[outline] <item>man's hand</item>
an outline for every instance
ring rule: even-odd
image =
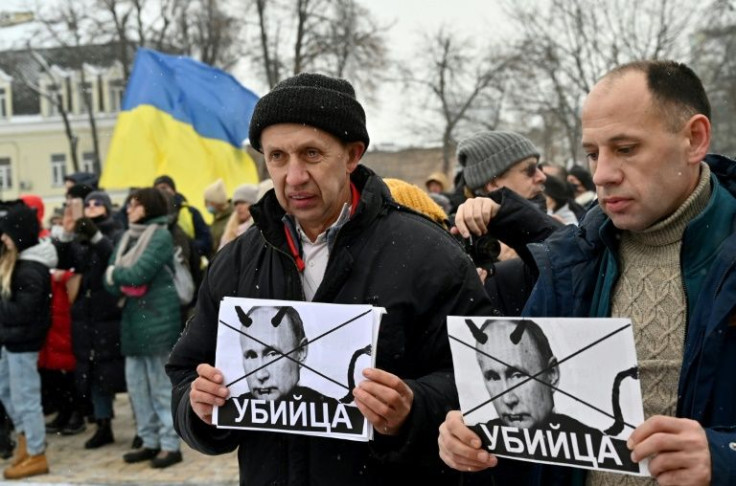
[[[215,405],[220,406],[224,405],[225,401],[229,394],[229,390],[223,385],[224,378],[222,373],[217,369],[208,364],[202,363],[197,368],[198,377],[191,383],[190,400],[190,405],[195,413],[207,424],[212,425],[212,412]]]
[[[397,435],[401,427],[410,413],[413,401],[413,392],[409,386],[397,376],[382,370],[374,368],[366,368],[363,372],[364,379],[353,391],[356,405],[367,420],[371,422],[376,430],[385,435]]]
[[[455,226],[450,230],[454,234],[459,234],[464,238],[469,238],[471,234],[479,236],[487,233],[487,226],[491,220],[498,212],[500,205],[491,199],[486,197],[476,197],[467,200],[459,206],[455,216]]]
[[[649,470],[660,485],[709,485],[711,480],[711,460],[706,433],[698,422],[687,419],[662,416],[653,416],[637,427],[628,440],[627,445],[632,451],[632,460],[637,462],[650,457]]]
[[[440,457],[448,466],[460,471],[466,471],[475,472],[496,466],[498,461],[495,456],[481,449],[481,439],[470,429],[465,425],[460,411],[450,411],[447,415],[445,420],[439,429],[440,434],[438,440]]]

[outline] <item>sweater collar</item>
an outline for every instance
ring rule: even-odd
[[[685,229],[689,223],[705,209],[710,199],[711,193],[710,176],[711,172],[707,164],[701,162],[700,178],[698,184],[693,192],[674,213],[643,231],[639,232],[624,231],[622,235],[641,245],[657,247],[665,246],[682,240]]]

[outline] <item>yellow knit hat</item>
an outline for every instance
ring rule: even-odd
[[[447,230],[447,216],[441,207],[430,198],[424,190],[417,186],[398,179],[389,178],[385,178],[384,181],[389,188],[392,196],[396,202],[423,214],[443,227]]]

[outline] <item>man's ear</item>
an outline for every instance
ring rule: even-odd
[[[484,189],[486,193],[489,193],[498,189],[501,187],[497,182],[497,178],[494,177],[494,178],[489,181],[484,185]]]
[[[686,136],[688,140],[688,161],[693,164],[699,164],[705,157],[709,149],[711,138],[711,125],[709,119],[704,115],[700,114],[696,114],[689,119],[684,128]]]
[[[299,345],[299,349],[298,349],[296,358],[300,363],[304,362],[307,356],[308,350],[308,341],[305,337],[300,341]]]
[[[547,364],[548,369],[547,374],[549,377],[549,385],[550,385],[556,388],[558,385],[560,376],[558,363],[555,357],[551,357]]]
[[[348,173],[352,173],[356,168],[360,161],[365,151],[365,143],[358,141],[354,142],[350,142],[347,147],[348,157],[347,165],[347,169]]]

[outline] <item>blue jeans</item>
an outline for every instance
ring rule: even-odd
[[[126,356],[125,362],[126,381],[129,395],[135,414],[137,433],[141,438],[145,448],[169,451],[179,451],[179,439],[174,429],[171,408],[172,393],[171,384],[163,368],[167,360],[166,354],[148,356]]]
[[[41,385],[40,376],[37,369],[39,352],[11,353],[3,346],[0,352],[0,399],[13,423],[17,433],[24,433],[27,441],[27,450],[30,455],[37,455],[43,453],[45,449],[45,426],[41,400]]]

